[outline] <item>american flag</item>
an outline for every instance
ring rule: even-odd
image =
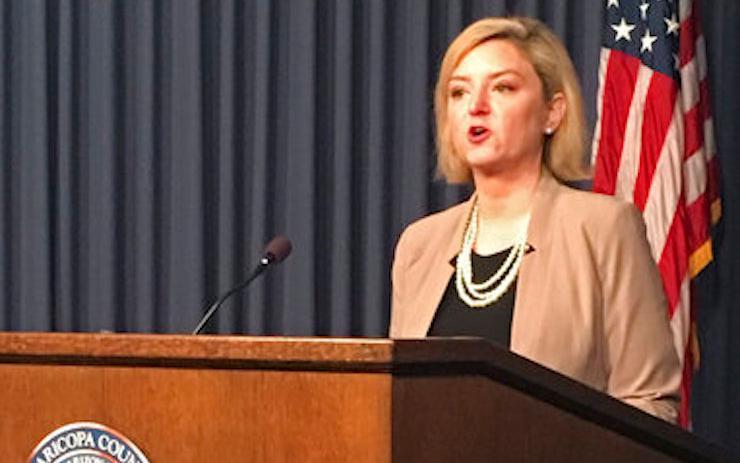
[[[690,388],[693,369],[698,363],[698,346],[695,335],[692,279],[713,259],[710,228],[720,218],[721,210],[718,192],[718,171],[709,101],[706,58],[697,1],[679,0],[605,0],[605,6],[599,74],[598,116],[593,143],[594,191],[614,195],[633,202],[642,211],[653,256],[661,272],[676,349],[683,364],[682,398],[679,419],[684,428],[690,424]]]

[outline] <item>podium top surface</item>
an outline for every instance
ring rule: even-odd
[[[12,358],[22,358],[28,362],[36,358],[62,362],[72,362],[76,359],[105,363],[194,363],[207,362],[213,364],[223,363],[233,367],[238,364],[269,363],[274,365],[295,363],[308,364],[325,363],[340,364],[386,364],[393,359],[393,341],[385,339],[341,338],[260,337],[211,335],[171,335],[115,333],[53,333],[31,332],[0,332],[0,357],[6,361]]]
[[[479,338],[438,338],[416,339],[301,337],[204,335],[178,335],[106,333],[0,332],[0,362],[24,362],[106,364],[125,364],[171,366],[202,366],[234,368],[320,369],[408,373],[441,369],[454,374],[472,366],[485,364],[514,369],[524,368],[527,374],[553,373],[538,365]]]

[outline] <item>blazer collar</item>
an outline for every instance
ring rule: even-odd
[[[562,187],[549,170],[544,167],[533,198],[527,241],[530,246],[535,250],[539,249],[548,245],[551,239],[551,222],[553,218],[552,209],[554,208],[558,191]]]

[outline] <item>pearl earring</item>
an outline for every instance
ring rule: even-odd
[[[553,128],[549,127],[548,126],[545,130],[545,134],[548,135],[552,135],[554,131]]]

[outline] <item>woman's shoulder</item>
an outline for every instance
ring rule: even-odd
[[[459,222],[467,210],[468,203],[467,201],[447,208],[441,211],[429,214],[414,221],[406,227],[403,234],[410,233],[412,234],[430,232],[428,231],[443,229],[450,226],[454,228]]]
[[[578,223],[588,227],[604,228],[608,229],[612,228],[617,229],[632,225],[638,222],[642,223],[641,214],[634,204],[610,195],[577,189],[561,184],[558,189],[558,197],[554,207],[558,214],[572,224]]]
[[[409,224],[402,232],[397,245],[400,248],[418,247],[421,246],[427,248],[437,246],[438,242],[445,242],[453,236],[459,225],[461,220],[463,220],[469,206],[469,201],[454,205],[441,211],[433,213],[418,219]]]

